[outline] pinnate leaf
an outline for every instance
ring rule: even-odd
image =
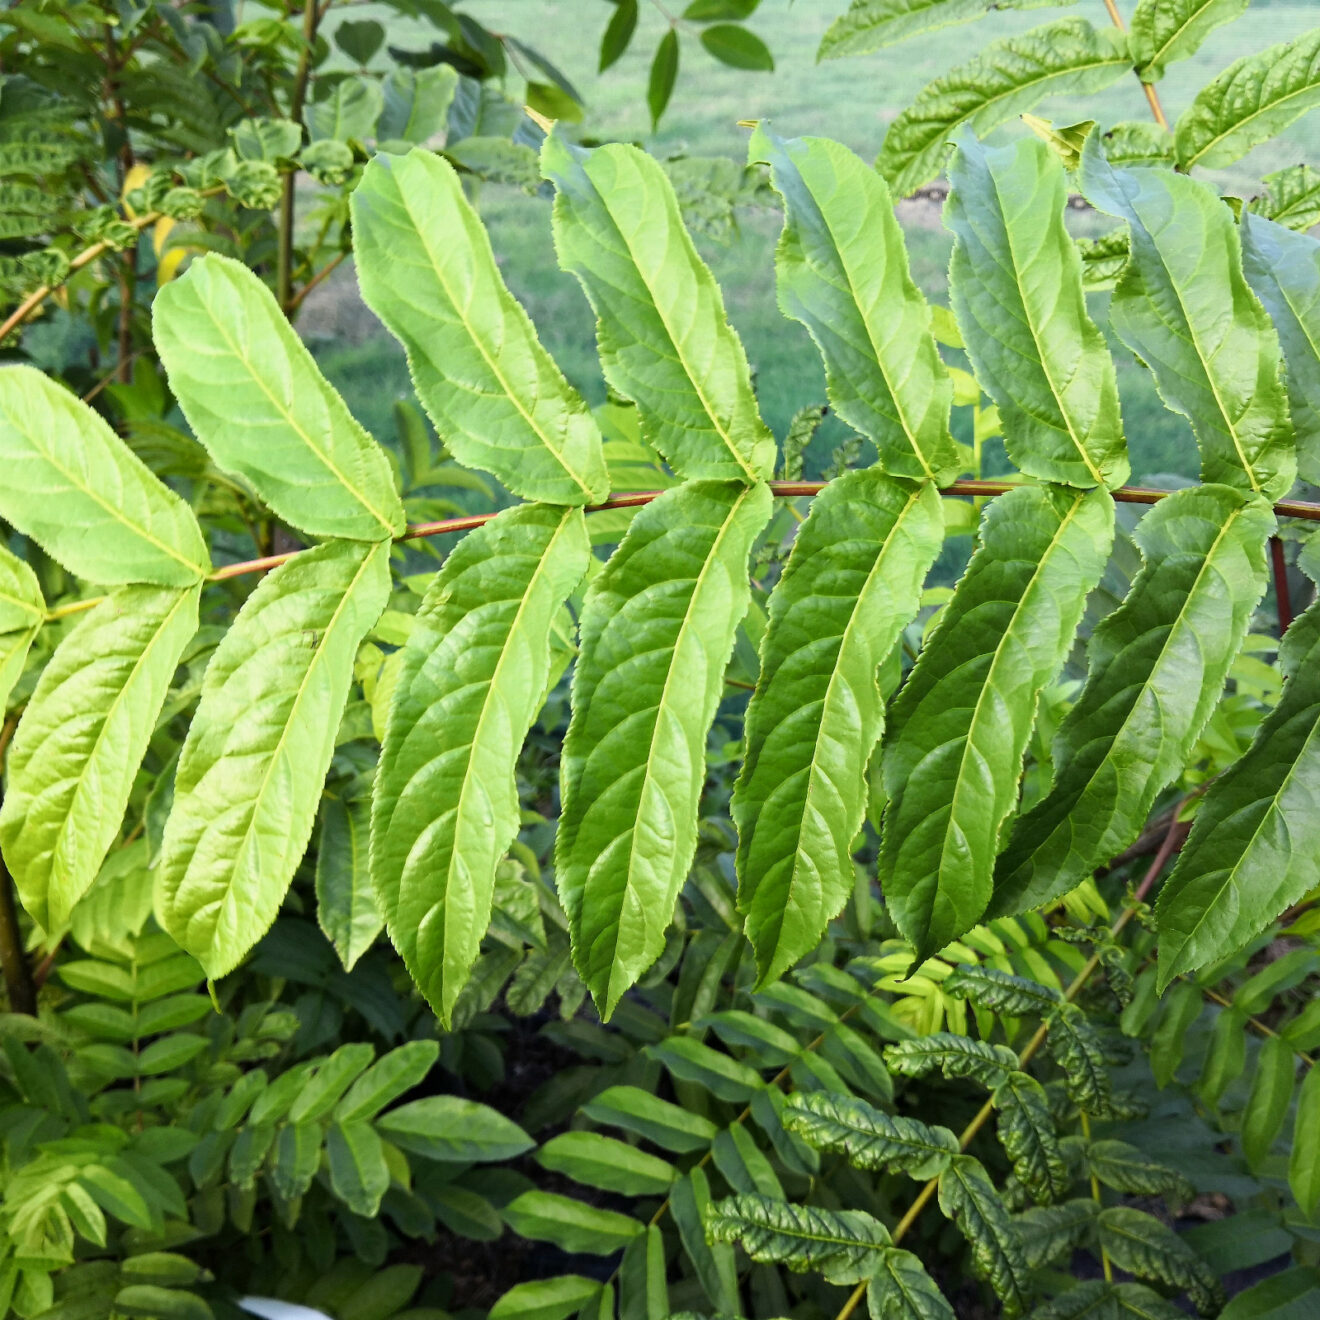
[[[559,611],[585,572],[590,551],[582,513],[575,508],[533,504],[512,508],[462,539],[430,584],[404,650],[374,789],[371,874],[392,939],[419,986],[447,1025],[490,922],[497,865],[518,831],[520,816],[514,769],[524,740],[544,698],[550,674],[550,636]]]
[[[54,933],[67,921],[77,900],[90,888],[112,843],[118,836],[131,790],[183,650],[197,629],[200,585],[186,590],[141,586],[118,588],[84,618],[60,644],[43,671],[7,754],[7,786],[0,814],[0,844],[25,908],[43,929]]]
[[[1023,487],[994,500],[982,519],[980,544],[895,703],[881,770],[888,799],[878,865],[891,915],[922,960],[977,923],[991,897],[993,869],[1001,831],[1017,803],[1017,785],[1040,691],[1056,677],[1071,647],[1088,592],[1100,581],[1113,537],[1113,501],[1102,487],[1087,493],[1055,487]]]
[[[1174,127],[1179,168],[1220,168],[1236,161],[1257,145],[1275,137],[1303,115],[1320,105],[1320,29],[1238,59],[1200,91]]]
[[[153,334],[173,390],[193,430],[221,469],[243,478],[279,517],[309,535],[376,541],[403,531],[404,515],[385,453],[353,418],[283,314],[266,284],[239,261],[211,253],[193,262],[183,277],[165,284],[153,306]]]
[[[776,254],[778,299],[781,312],[807,327],[824,358],[829,399],[838,416],[876,443],[882,468],[891,474],[948,483],[959,473],[959,458],[948,427],[953,386],[931,335],[929,306],[911,278],[903,237],[885,181],[845,146],[822,138],[785,140],[759,127],[749,143],[749,160],[770,163],[773,183],[784,202],[785,223]]]
[[[173,809],[167,822],[157,879],[156,912],[164,928],[216,978],[232,970],[272,922],[309,839],[349,687],[358,645],[384,609],[389,593],[389,545],[332,541],[296,556],[262,580],[219,645],[206,671],[200,703],[179,759]]]
[[[992,43],[972,59],[931,82],[889,126],[876,166],[898,196],[905,196],[937,176],[947,157],[949,140],[962,124],[980,135],[1028,110],[1044,98],[1066,88],[1071,96],[1097,93],[1129,72],[1131,64],[1124,36],[1106,29],[1098,30],[1084,19],[1068,17]]]
[[[841,1154],[856,1168],[873,1171],[902,1172],[915,1179],[927,1179],[938,1175],[959,1151],[958,1138],[947,1128],[927,1125],[910,1117],[888,1114],[852,1096],[821,1091],[795,1093],[787,1098],[782,1115],[784,1126],[817,1150]]]
[[[504,284],[485,229],[452,166],[433,152],[417,149],[404,156],[380,155],[368,166],[351,199],[359,278],[365,301],[405,347],[416,391],[445,445],[460,463],[486,470],[523,499],[579,505],[603,500],[610,492],[599,431],[586,406],[538,340],[532,322]]]
[[[880,1250],[889,1244],[889,1235],[881,1223],[865,1212],[854,1210],[833,1211],[745,1193],[712,1203],[706,1217],[707,1237],[716,1242],[737,1242],[754,1262],[785,1265],[791,1271],[820,1273],[830,1283],[847,1284],[868,1278],[878,1265]]]
[[[1189,418],[1200,445],[1202,481],[1234,485],[1276,500],[1291,488],[1297,468],[1285,392],[1279,377],[1279,342],[1268,316],[1244,278],[1240,242],[1232,214],[1209,185],[1165,169],[1116,169],[1105,160],[1094,135],[1083,150],[1082,185],[1087,199],[1100,210],[1128,222],[1131,252],[1113,298],[1109,315],[1116,334],[1151,370],[1165,404]]]
[[[1179,773],[1218,697],[1266,582],[1265,541],[1273,527],[1273,516],[1265,501],[1221,485],[1182,490],[1162,500],[1139,524],[1134,535],[1145,562],[1123,604],[1097,627],[1088,646],[1088,682],[1054,738],[1055,783],[1044,799],[1018,820],[997,866],[990,916],[1002,916],[1040,906],[1068,891],[1136,838],[1159,791]]]
[[[775,454],[774,441],[759,414],[742,344],[726,319],[722,295],[683,225],[673,189],[659,162],[627,144],[613,144],[588,152],[572,146],[552,132],[542,147],[542,170],[557,188],[552,219],[560,264],[579,279],[598,318],[598,348],[606,380],[614,391],[638,404],[643,435],[681,478],[755,480],[772,476]]]
[[[1063,166],[1042,140],[1027,137],[1003,148],[986,148],[964,129],[950,168],[951,191],[943,218],[956,237],[950,272],[950,296],[964,342],[979,381],[998,406],[1008,452],[1020,470],[1041,479],[1081,486],[1120,486],[1129,474],[1114,365],[1102,334],[1087,312],[1078,251],[1064,224],[1067,190]]]
[[[698,799],[705,776],[705,740],[721,695],[723,674],[749,595],[747,564],[752,542],[769,518],[771,499],[766,486],[702,482],[672,488],[640,511],[611,560],[589,588],[582,611],[580,652],[573,682],[573,713],[561,761],[563,807],[556,843],[556,883],[569,920],[575,965],[606,1017],[624,992],[658,956],[695,849]]]
[[[34,368],[17,365],[0,368],[0,518],[28,536],[77,576],[105,585],[142,583],[186,588],[199,580],[210,566],[205,543],[193,512],[130,451],[99,415],[59,384]]]
[[[818,943],[828,921],[841,909],[854,886],[851,845],[863,821],[867,799],[866,766],[879,739],[885,714],[876,671],[917,611],[922,582],[943,541],[943,519],[933,486],[913,486],[872,469],[844,474],[818,495],[795,540],[785,573],[769,601],[769,623],[762,642],[760,677],[746,716],[747,755],[733,794],[732,815],[739,828],[739,908],[745,915],[762,982],[771,980]]]

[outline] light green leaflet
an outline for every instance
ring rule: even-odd
[[[458,86],[458,73],[451,65],[438,65],[427,68],[396,67],[382,82],[383,108],[376,127],[379,143],[422,143],[446,129],[448,112]]]
[[[461,463],[488,471],[520,498],[578,505],[605,500],[610,490],[598,429],[585,404],[538,341],[531,320],[504,285],[487,234],[451,165],[434,153],[418,149],[403,157],[378,156],[367,168],[351,199],[354,229],[359,239],[357,270],[364,299],[406,349],[415,387],[443,442]]]
[[[1280,660],[1286,678],[1278,704],[1266,717],[1247,753],[1211,785],[1173,872],[1159,894],[1158,910],[1160,990],[1174,977],[1224,957],[1238,949],[1320,882],[1320,606],[1314,605],[1294,622],[1281,645]]]
[[[1293,41],[1280,43],[1257,53],[1240,58],[1204,87],[1174,125],[1179,168],[1219,168],[1237,161],[1253,147],[1276,136],[1303,115],[1320,105],[1320,28]]]
[[[0,844],[25,908],[45,931],[56,932],[95,879],[109,847],[118,836],[131,789],[182,652],[197,628],[200,585],[184,590],[141,586],[120,588],[89,613],[60,644],[43,671],[8,752],[8,783],[0,819]]]
[[[1248,211],[1242,215],[1240,229],[1245,277],[1273,322],[1282,347],[1289,404],[1296,440],[1299,475],[1308,482],[1320,485],[1320,241]]]
[[[184,276],[163,286],[153,306],[153,334],[172,388],[194,432],[220,468],[245,479],[275,514],[308,535],[374,541],[402,532],[405,520],[386,454],[357,423],[288,322],[265,284],[241,263],[212,253],[193,262]]]
[[[911,279],[904,242],[884,179],[843,145],[814,137],[786,141],[759,128],[750,141],[748,160],[769,162],[775,187],[784,200],[785,224],[775,257],[780,311],[806,326],[824,357],[829,400],[842,419],[876,442],[882,469],[892,474],[949,484],[959,473],[959,457],[948,427],[953,385],[931,335],[929,306]]]
[[[978,548],[895,703],[881,766],[888,798],[878,866],[890,914],[922,960],[973,927],[989,903],[1000,832],[1016,805],[1018,780],[1040,690],[1055,679],[1071,647],[1087,595],[1103,574],[1113,536],[1113,500],[1101,487],[1087,493],[1055,487],[1024,487],[997,498],[984,513]]]
[[[851,845],[863,821],[867,797],[866,768],[883,726],[884,710],[876,671],[916,613],[924,578],[943,542],[943,515],[935,487],[911,484],[873,470],[851,472],[831,482],[817,498],[797,536],[782,580],[770,598],[769,623],[761,644],[761,676],[746,715],[746,760],[733,792],[732,813],[738,828],[738,905],[756,954],[761,983],[772,980],[815,945],[854,887]]]
[[[1163,499],[1139,524],[1134,535],[1145,562],[1123,604],[1097,627],[1088,646],[1088,681],[1054,740],[1055,780],[1047,797],[1019,819],[996,868],[992,918],[1039,907],[1070,890],[1131,843],[1140,830],[1157,794],[1180,772],[1218,698],[1266,583],[1265,541],[1275,524],[1266,501],[1222,485],[1185,489]]]
[[[563,806],[556,843],[556,883],[569,920],[575,964],[605,1016],[658,955],[695,850],[698,801],[705,776],[706,738],[721,695],[723,675],[750,592],[746,567],[753,540],[769,519],[772,498],[766,485],[702,482],[672,488],[639,512],[621,545],[588,590],[582,612],[580,650],[572,690],[573,713],[561,760]]]
[[[1231,212],[1210,186],[1162,168],[1115,169],[1105,160],[1094,135],[1083,148],[1082,187],[1088,200],[1099,209],[1129,223],[1131,255],[1111,301],[1110,318],[1115,333],[1150,369],[1166,406],[1189,417],[1200,446],[1202,480],[1242,487],[1275,500],[1287,493],[1295,478],[1296,460],[1284,388],[1279,378],[1279,341],[1267,314],[1243,277],[1240,243]]]
[[[1124,35],[1106,29],[1098,31],[1082,18],[1066,18],[990,44],[978,56],[930,83],[889,126],[876,166],[898,196],[906,196],[938,175],[947,157],[950,137],[964,124],[980,135],[1030,109],[1045,97],[1064,90],[1074,97],[1098,92],[1131,71],[1131,64]]]
[[[1250,203],[1249,209],[1293,230],[1307,231],[1320,221],[1320,171],[1306,164],[1300,164],[1266,175],[1263,181],[1268,191]]]
[[[431,582],[404,651],[376,779],[372,829],[372,879],[393,940],[413,977],[447,1025],[489,925],[497,865],[516,835],[520,818],[514,770],[522,744],[544,699],[550,674],[550,635],[559,611],[586,572],[590,552],[584,517],[577,508],[527,504],[506,511],[462,540]]]
[[[1214,29],[1234,20],[1247,9],[1248,0],[1139,0],[1129,24],[1129,39],[1133,64],[1143,81],[1154,82],[1163,77],[1167,65],[1193,55]]]
[[[101,584],[147,583],[185,588],[199,580],[210,567],[205,542],[191,510],[128,449],[99,415],[56,382],[28,366],[5,366],[0,373],[0,518],[38,542],[50,555],[79,577]]]
[[[345,969],[350,970],[373,943],[384,925],[371,885],[369,861],[369,805],[363,800],[345,802],[338,798],[326,797],[321,808],[321,830],[318,842],[315,882],[318,924],[335,949]]]
[[[1121,486],[1129,474],[1114,364],[1103,337],[1087,312],[1078,251],[1064,224],[1067,190],[1062,164],[1044,142],[1028,137],[1002,149],[985,148],[964,130],[949,171],[952,189],[944,211],[945,224],[957,235],[950,270],[951,301],[967,351],[982,386],[998,405],[1008,452],[1019,469],[1032,476],[1079,486]]]
[[[272,922],[308,842],[352,676],[352,667],[359,643],[384,609],[389,593],[389,543],[330,542],[297,555],[260,582],[219,645],[206,670],[200,702],[181,754],[157,877],[156,912],[163,927],[216,979],[233,969]]]
[[[817,54],[818,61],[869,54],[926,32],[972,21],[998,10],[1064,6],[1076,0],[852,0],[849,10],[834,21],[823,36]]]
[[[586,153],[551,133],[542,147],[542,170],[558,189],[552,214],[559,263],[579,279],[598,318],[598,350],[607,381],[615,391],[638,404],[644,436],[682,478],[755,480],[771,476],[775,457],[774,439],[759,416],[743,346],[726,319],[722,294],[683,226],[673,188],[659,163],[636,148],[616,143]]]
[[[45,605],[37,578],[28,564],[0,544],[0,716],[2,716],[9,696],[23,671],[28,650],[44,620]]]

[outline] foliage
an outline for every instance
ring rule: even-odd
[[[1173,135],[1034,121],[1035,136],[997,147],[978,137],[1055,86],[1079,92],[1132,72],[1147,86],[1238,8],[1143,2],[1128,36],[1061,19],[945,75],[891,126],[876,174],[840,144],[754,129],[749,156],[784,202],[777,293],[821,350],[829,408],[851,428],[826,483],[788,481],[826,405],[808,405],[782,454],[761,415],[754,376],[668,171],[635,146],[570,141],[571,92],[537,53],[442,6],[418,5],[449,43],[377,74],[374,19],[334,29],[358,76],[322,69],[315,5],[305,43],[277,18],[227,31],[146,6],[131,57],[114,26],[68,58],[112,60],[107,99],[68,121],[68,139],[105,111],[155,165],[128,221],[102,212],[88,272],[119,248],[116,377],[103,414],[27,364],[0,367],[0,651],[6,768],[0,847],[30,924],[0,914],[12,1013],[0,1019],[0,1300],[24,1318],[229,1315],[240,1293],[271,1292],[355,1320],[471,1310],[445,1243],[519,1253],[491,1317],[917,1316],[1217,1315],[1227,1274],[1287,1257],[1297,1266],[1234,1298],[1229,1317],[1314,1302],[1320,1166],[1315,975],[1313,605],[1292,622],[1279,570],[1294,473],[1320,470],[1305,384],[1320,372],[1306,173],[1273,178],[1249,205],[1230,206],[1190,169],[1274,131],[1310,97],[1305,39],[1247,96],[1234,68],[1200,95]],[[611,402],[589,410],[506,287],[469,185],[511,171],[552,198],[557,254],[591,304]],[[401,404],[392,448],[360,427],[287,320],[351,241],[364,298],[406,349],[422,411]],[[1169,492],[1131,491],[1112,357],[1087,305],[1102,253],[1115,283],[1111,325],[1197,436],[1203,483]],[[289,118],[211,121],[165,151],[179,113],[133,128],[113,102],[151,89],[126,71],[192,33],[200,71],[286,99]],[[931,308],[914,285],[891,199],[936,173],[952,135],[950,307]],[[858,1],[825,52],[844,55],[981,9]],[[132,227],[180,187],[180,260],[156,273],[149,346]],[[756,5],[695,2],[683,17],[727,63],[764,65],[742,22]],[[34,7],[15,22],[14,51],[53,82],[65,27],[104,16]],[[523,59],[550,78],[523,116],[460,68],[471,53],[478,74]],[[324,187],[321,237],[301,254],[289,235],[295,161]],[[449,131],[441,151],[408,138],[396,95],[407,81]],[[1084,249],[1065,225],[1071,188],[1121,227]],[[946,542],[976,532],[956,587],[922,589]],[[980,446],[1002,435],[1016,475],[984,484]],[[71,165],[19,173],[65,180],[74,212],[90,209]],[[107,294],[89,273],[64,289],[91,312]],[[626,47],[636,8],[618,3],[606,41]],[[656,53],[660,91],[676,66],[677,24]],[[973,409],[974,446],[953,441],[950,407]],[[1281,641],[1259,613],[1274,566]],[[136,163],[114,151],[123,198]],[[1213,1197],[1224,1218],[1186,1228]]]

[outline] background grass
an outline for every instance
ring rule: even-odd
[[[749,24],[775,53],[776,70],[767,74],[728,70],[703,51],[691,26],[684,31],[678,86],[659,132],[651,136],[644,98],[649,58],[666,24],[657,4],[646,4],[629,53],[604,75],[596,73],[599,36],[613,8],[603,0],[469,0],[466,9],[494,30],[506,30],[542,50],[576,83],[588,105],[585,133],[640,142],[658,154],[745,156],[747,135],[737,120],[768,117],[786,135],[818,134],[837,138],[870,160],[879,148],[887,123],[936,75],[972,55],[988,41],[1070,13],[1106,21],[1099,0],[1050,11],[996,12],[981,22],[928,35],[871,56],[817,65],[814,52],[828,23],[847,6],[845,0],[764,0]],[[773,253],[781,218],[769,207],[744,210],[733,242],[697,242],[724,290],[729,317],[744,339],[767,421],[780,437],[797,407],[824,400],[823,370],[804,329],[780,316],[774,300]],[[576,283],[555,266],[547,202],[487,184],[478,199],[506,278],[566,373],[594,404],[604,399],[590,311]],[[366,426],[384,439],[390,434],[392,401],[410,392],[402,354],[355,302],[352,274],[347,272],[306,314],[303,326],[321,361]],[[1317,3],[1272,3],[1213,33],[1195,56],[1172,67],[1159,90],[1172,120],[1201,87],[1233,59],[1311,29],[1317,20]],[[1194,478],[1198,467],[1194,441],[1184,420],[1163,409],[1146,370],[1114,343],[1135,481],[1170,473]],[[901,206],[914,278],[931,299],[946,301],[950,239],[933,204]],[[1262,174],[1315,155],[1313,117],[1214,179],[1220,186],[1250,196]],[[1150,114],[1140,86],[1132,76],[1085,102],[1056,97],[1037,112],[1062,124],[1092,117],[1106,124]],[[424,49],[434,36],[423,23],[391,19],[390,42],[403,48]],[[825,429],[808,460],[817,470],[844,428]],[[382,8],[354,5],[349,16],[390,18]],[[1092,296],[1092,313],[1105,325],[1106,295]],[[971,419],[955,416],[955,430],[966,435]],[[1016,125],[998,131],[1001,138],[1022,130]]]

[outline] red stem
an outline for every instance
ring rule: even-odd
[[[1270,539],[1270,545],[1278,622],[1281,636],[1287,631],[1294,617],[1287,577],[1287,569],[1282,538],[1273,535]]]

